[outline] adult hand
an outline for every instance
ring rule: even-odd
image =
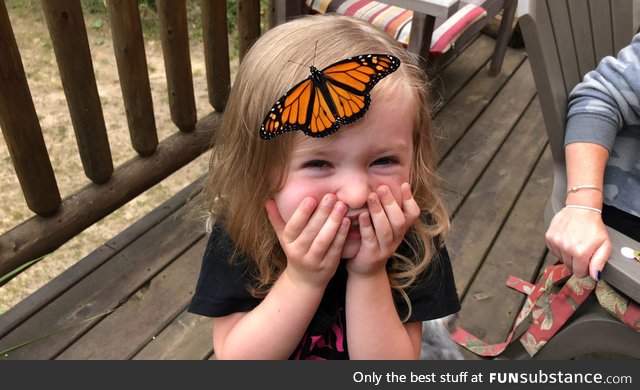
[[[285,223],[273,199],[269,200],[266,205],[267,214],[287,258],[287,267],[284,272],[296,283],[302,283],[311,287],[324,288],[335,273],[340,260],[340,256],[349,230],[350,222],[345,216],[348,207],[342,202],[338,201],[334,194],[326,194],[319,203],[313,197],[308,197],[303,200],[289,220]]]
[[[350,275],[366,276],[385,271],[386,262],[397,249],[403,239],[405,234],[420,215],[420,208],[413,198],[409,184],[405,183],[401,185],[402,201],[402,207],[396,201],[388,186],[384,185],[378,187],[377,191],[369,195],[368,202],[368,211],[360,214],[359,219],[361,239],[361,246],[355,257],[347,261],[347,270]]]
[[[595,280],[599,280],[601,272],[611,253],[612,245],[607,231],[600,214],[590,210],[586,210],[570,208],[563,208],[553,218],[545,236],[547,245],[551,252],[567,266],[573,272],[576,277],[584,277],[588,275]]]

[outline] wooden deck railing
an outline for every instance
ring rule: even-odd
[[[55,53],[84,171],[91,183],[68,197],[61,198],[12,28],[4,1],[0,0],[0,125],[27,205],[36,215],[0,236],[0,275],[6,274],[20,266],[47,254],[197,157],[209,147],[212,133],[217,128],[220,112],[224,109],[230,86],[230,75],[226,0],[201,0],[201,9],[206,75],[210,103],[214,110],[197,120],[190,60],[185,0],[157,0],[160,36],[165,64],[171,119],[180,131],[159,143],[157,134],[140,18],[136,0],[108,0],[107,4],[117,65],[132,145],[138,156],[114,168],[94,72],[80,0],[41,1]],[[240,58],[260,33],[259,0],[238,0],[238,22]]]

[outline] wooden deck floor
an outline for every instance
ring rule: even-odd
[[[463,303],[460,324],[469,331],[491,342],[504,340],[523,301],[523,296],[503,286],[509,274],[533,281],[545,259],[543,208],[552,186],[551,161],[532,75],[524,51],[508,49],[501,74],[489,78],[487,71],[493,43],[491,38],[481,36],[433,80],[433,88],[439,100],[435,122],[440,170],[445,182],[447,204],[453,216],[453,231],[448,239],[458,290]],[[192,295],[206,241],[205,233],[186,214],[185,201],[199,184],[195,183],[132,227],[104,245],[46,286],[0,317],[0,352],[26,342],[31,343],[0,358],[10,359],[213,359],[211,324],[209,319],[187,313],[185,309]]]

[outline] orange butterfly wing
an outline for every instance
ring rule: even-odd
[[[279,99],[273,106],[265,118],[261,127],[260,136],[264,139],[271,139],[287,131],[302,130],[306,133],[322,133],[335,124],[336,119],[320,90],[314,84],[311,78],[308,78],[295,86]]]
[[[369,93],[378,81],[394,71],[399,67],[400,61],[395,57],[389,55],[371,54],[349,58],[335,63],[319,72],[312,67],[312,75],[295,86],[277,101],[266,116],[261,127],[260,136],[264,139],[270,139],[287,131],[302,130],[305,134],[315,137],[323,137],[336,131],[341,125],[353,123],[365,114],[370,104],[370,98]]]

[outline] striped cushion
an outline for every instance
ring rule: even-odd
[[[334,13],[352,16],[365,20],[385,31],[405,46],[409,43],[413,11],[381,3],[371,0],[306,0],[308,6],[317,13]],[[436,55],[444,53],[452,47],[459,36],[470,26],[487,15],[486,11],[481,7],[471,4],[467,4],[434,30],[430,48],[430,55]]]

